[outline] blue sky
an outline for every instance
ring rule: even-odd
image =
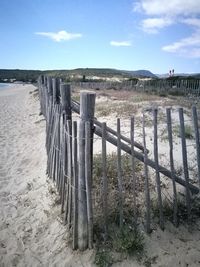
[[[37,69],[70,69],[82,67],[113,68],[130,70],[147,69],[155,73],[166,73],[173,68],[177,73],[184,72],[200,72],[200,0],[98,0],[0,0],[0,68]]]

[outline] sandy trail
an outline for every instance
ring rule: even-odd
[[[56,195],[49,188],[52,184],[47,182],[46,173],[45,130],[45,123],[43,116],[39,116],[39,103],[38,98],[33,92],[36,88],[31,85],[16,85],[8,89],[2,89],[0,92],[0,266],[91,266],[88,262],[93,252],[87,252],[80,257],[67,247],[67,232],[60,218],[60,206],[56,204]]]

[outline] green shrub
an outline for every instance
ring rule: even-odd
[[[188,139],[192,139],[194,138],[193,134],[193,130],[191,126],[187,124],[185,126],[185,138]],[[173,132],[176,136],[180,137],[180,127],[181,126],[177,125],[173,127]]]
[[[160,93],[159,91],[159,96],[162,97],[167,97],[168,95],[166,92],[162,91]]]
[[[137,226],[133,227],[129,224],[125,224],[120,228],[118,225],[114,224],[110,224],[109,227],[108,234],[108,238],[106,242],[102,242],[98,244],[98,248],[96,252],[95,259],[95,264],[100,267],[107,267],[113,265],[111,264],[117,261],[120,261],[127,257],[127,255],[132,256],[136,256],[136,257],[139,261],[143,255],[144,249],[144,237],[137,227]],[[116,261],[116,254],[118,259]]]
[[[108,267],[112,265],[113,261],[112,257],[109,250],[105,249],[98,249],[95,256],[95,264],[100,267]]]
[[[193,139],[193,130],[191,126],[189,125],[185,125],[185,138],[189,139]]]
[[[170,89],[168,92],[169,95],[174,96],[184,96],[185,95],[184,91],[181,91],[181,89]]]
[[[118,176],[117,169],[117,153],[107,154],[107,175],[108,181],[109,181],[113,184],[117,185],[117,174]],[[126,154],[122,154],[121,156],[122,172],[124,179],[125,180],[130,180],[130,178],[132,175],[132,167],[131,156]],[[103,176],[102,175],[102,158],[101,154],[96,154],[95,156],[94,154],[93,165],[93,179],[97,181],[99,181],[99,177]],[[137,160],[135,162],[135,172],[137,172],[141,171],[142,167],[142,163]]]
[[[141,254],[142,251],[143,253],[144,245],[144,238],[141,232],[136,228],[131,227],[130,225],[125,224],[121,227],[123,228],[118,228],[114,234],[113,238],[112,236],[112,241],[114,249],[119,252],[126,253],[130,255],[134,255]]]

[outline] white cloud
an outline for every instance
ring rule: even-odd
[[[112,46],[119,46],[117,47],[122,46],[127,46],[125,47],[130,46],[131,46],[131,42],[129,41],[111,41],[110,44]]]
[[[145,32],[150,33],[158,33],[159,30],[163,28],[171,25],[177,23],[184,23],[193,26],[200,27],[200,20],[195,17],[200,14],[200,5],[199,1],[195,0],[156,0],[138,0],[134,5],[134,12],[141,12],[148,17],[141,22],[142,28]]]
[[[142,12],[146,14],[146,15],[165,16],[170,16],[170,17],[179,15],[184,16],[196,15],[200,13],[200,4],[198,0],[147,0],[138,0],[134,5],[134,6],[133,10],[137,12]]]
[[[197,31],[189,37],[185,38],[182,39],[169,45],[162,47],[162,50],[168,52],[172,53],[176,53],[182,56],[189,57],[200,57],[200,31]]]
[[[141,21],[141,26],[142,30],[148,33],[157,33],[163,29],[164,27],[168,27],[175,24],[184,24],[193,29],[193,33],[191,35],[176,41],[168,45],[163,46],[162,49],[163,51],[176,54],[181,56],[193,58],[200,58],[200,17],[199,19],[200,11],[200,4],[199,0],[150,0],[137,0],[134,5],[134,12],[140,12],[147,17]]]
[[[172,19],[168,18],[147,18],[142,21],[142,28],[145,32],[150,33],[157,33],[159,29],[161,29],[165,27],[173,24],[175,22]]]
[[[82,37],[82,34],[76,33],[69,33],[63,30],[61,31],[53,33],[55,32],[36,32],[35,34],[44,36],[49,38],[57,42],[63,41],[67,41],[78,38]]]
[[[187,19],[182,19],[182,21],[181,22],[185,24],[199,28],[200,28],[200,19],[196,18],[185,18]]]

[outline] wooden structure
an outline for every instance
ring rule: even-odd
[[[170,108],[166,110],[167,118],[167,128],[170,152],[169,154],[170,164],[170,169],[165,168],[159,164],[157,134],[157,110],[153,110],[154,146],[154,160],[148,159],[148,150],[146,145],[145,118],[143,115],[143,145],[135,141],[135,133],[134,117],[131,118],[131,133],[129,138],[121,134],[120,123],[120,119],[117,120],[117,131],[107,127],[106,123],[102,123],[94,118],[95,102],[95,93],[82,91],[80,97],[80,104],[71,99],[71,88],[69,84],[63,84],[59,79],[55,78],[41,76],[38,81],[41,110],[46,120],[46,139],[47,161],[47,175],[55,182],[61,201],[61,212],[63,215],[63,220],[69,230],[71,228],[73,240],[73,249],[78,249],[83,250],[93,247],[93,222],[95,214],[94,210],[93,177],[93,139],[94,134],[98,136],[102,139],[102,172],[101,176],[102,196],[102,217],[106,239],[108,232],[108,221],[109,211],[108,207],[109,183],[107,175],[107,154],[106,143],[109,142],[117,147],[117,152],[117,182],[119,221],[119,226],[123,228],[124,218],[124,200],[122,152],[127,154],[131,157],[132,174],[130,178],[132,186],[132,201],[133,205],[132,213],[134,224],[138,220],[137,207],[137,192],[136,165],[136,160],[144,164],[144,184],[145,206],[145,217],[144,224],[147,232],[151,232],[151,197],[148,167],[155,169],[155,181],[159,214],[159,223],[161,228],[164,229],[165,221],[163,209],[162,192],[160,177],[161,174],[171,179],[173,191],[173,220],[175,225],[178,226],[177,183],[185,188],[185,196],[187,211],[187,216],[189,221],[191,214],[191,194],[199,192],[199,187],[190,182],[188,170],[183,110],[179,109],[180,125],[180,134],[182,142],[182,151],[184,171],[184,178],[177,175],[174,168],[172,131]],[[200,184],[200,158],[199,154],[200,148],[197,110],[193,106],[193,120],[194,124],[199,184]],[[72,112],[77,112],[80,116],[79,123],[73,120]]]
[[[114,82],[112,81],[108,82],[104,81],[98,82],[71,82],[72,88],[73,88],[100,90],[114,89],[115,90],[128,90],[149,93],[153,93],[161,95],[163,94],[180,95],[189,96],[187,95],[200,96],[200,79],[185,79],[187,78],[181,79],[182,78],[177,79],[173,79],[148,79],[146,80],[142,79],[137,81],[137,79],[133,80],[126,80],[119,82]]]

